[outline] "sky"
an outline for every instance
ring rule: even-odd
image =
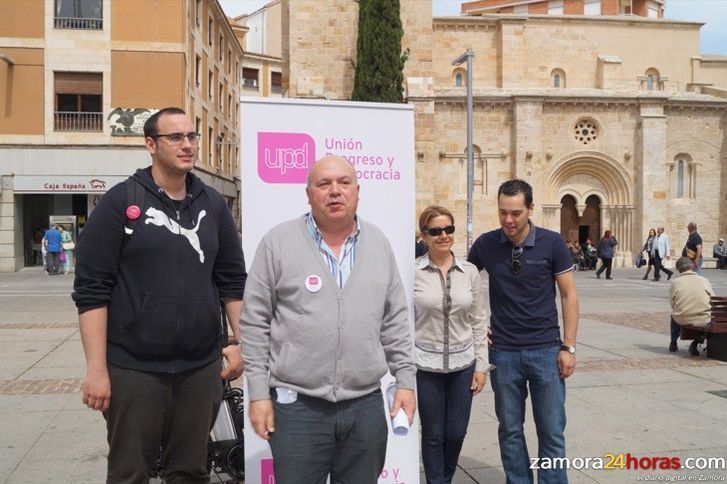
[[[670,19],[699,21],[707,23],[701,29],[701,53],[727,55],[727,0],[666,0],[665,17]],[[270,0],[219,0],[227,15],[233,17],[245,13],[250,13],[266,4]],[[433,10],[433,16],[459,15],[461,0],[432,0]],[[418,0],[423,2],[428,0]]]

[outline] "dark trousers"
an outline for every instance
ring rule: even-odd
[[[450,373],[440,373],[417,370],[418,405],[422,433],[421,440],[422,458],[427,484],[449,484],[452,480],[469,423],[472,401],[472,392],[471,387],[474,370],[474,364],[468,368]]]
[[[678,339],[680,335],[680,328],[679,324],[672,318],[670,318],[670,324],[671,342],[677,342]]]
[[[275,432],[269,442],[273,455],[276,484],[324,484],[329,473],[331,484],[355,483],[366,484],[376,484],[385,462],[388,428],[381,390],[377,390],[371,394],[355,399],[338,402],[332,402],[299,394],[295,402],[283,404],[274,400]]]
[[[162,460],[165,483],[209,483],[209,474],[207,467],[207,445],[210,432],[215,420],[222,396],[221,359],[203,367],[178,374],[149,373],[110,366],[111,396],[110,407],[104,415],[107,422],[109,450],[107,483],[147,483],[154,464],[163,447]]]
[[[48,267],[47,269],[49,274],[59,274],[60,258],[60,252],[47,252],[47,261]]]
[[[658,251],[655,251],[654,264],[655,269],[654,274],[654,280],[660,280],[660,271],[665,272],[670,278],[674,272],[664,267],[662,263],[662,259]]]
[[[606,277],[609,278],[611,277],[612,262],[612,258],[601,258],[602,264],[602,266],[597,270],[596,274],[599,275],[604,271],[604,268],[606,271]]]

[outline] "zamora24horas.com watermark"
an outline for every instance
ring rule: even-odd
[[[599,457],[592,457],[530,458],[530,469],[554,470],[559,469],[592,470],[660,470],[665,471],[672,470],[727,470],[727,459],[722,457],[688,457],[683,459],[677,456],[646,456],[640,457],[627,453],[609,454]],[[723,473],[707,480],[715,481],[726,481]],[[648,476],[644,476],[644,480],[652,480]]]

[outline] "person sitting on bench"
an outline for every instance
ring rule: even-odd
[[[726,269],[727,249],[727,245],[725,245],[725,241],[722,237],[718,241],[718,243],[713,246],[713,257],[717,260],[716,269]]]
[[[709,280],[692,271],[695,263],[687,257],[680,257],[676,262],[676,268],[681,275],[670,284],[670,299],[672,312],[671,317],[671,342],[669,346],[669,352],[677,352],[677,340],[680,334],[680,325],[706,326],[710,321],[710,297],[715,294]],[[697,336],[689,347],[689,354],[699,356],[698,346],[704,341],[704,336]]]

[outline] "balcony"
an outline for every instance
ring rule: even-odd
[[[94,30],[103,30],[103,19],[99,18],[84,18],[62,17],[54,17],[54,27],[58,29]]]
[[[257,79],[248,78],[244,78],[242,88],[248,90],[255,90],[255,91],[259,90],[258,86],[258,82]]]
[[[78,112],[56,111],[54,114],[54,131],[65,132],[101,132],[103,129],[103,118],[101,112]]]

